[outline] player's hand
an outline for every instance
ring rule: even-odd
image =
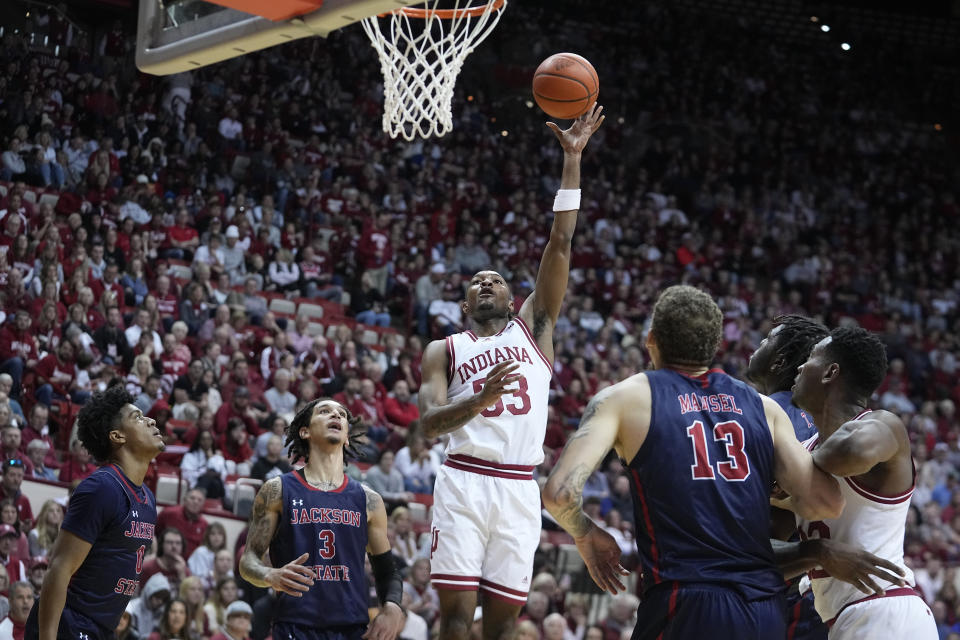
[[[405,624],[403,612],[399,606],[392,602],[388,602],[381,608],[380,612],[371,623],[367,631],[362,637],[365,640],[394,640],[400,632]]]
[[[302,597],[303,593],[309,590],[314,583],[313,570],[303,564],[309,557],[309,553],[303,553],[301,556],[280,568],[272,569],[264,576],[264,580],[276,591],[296,597]]]
[[[587,534],[574,540],[578,550],[585,563],[591,577],[598,587],[605,591],[615,595],[626,588],[620,578],[630,574],[620,563],[621,552],[616,540],[607,532],[593,524]]]
[[[903,569],[891,562],[876,556],[862,549],[835,540],[821,539],[818,557],[822,568],[834,578],[848,582],[867,595],[884,594],[884,589],[877,584],[871,576],[875,576],[901,587],[906,586]]]
[[[515,373],[519,368],[520,364],[512,360],[508,360],[499,363],[490,369],[482,388],[478,396],[483,402],[484,408],[492,406],[499,400],[502,395],[511,393],[515,390],[507,387],[521,378],[522,376]]]
[[[603,107],[595,103],[592,108],[574,121],[570,128],[562,131],[555,122],[546,122],[547,126],[555,133],[565,153],[580,154],[585,147],[590,137],[601,125],[605,118],[602,114]]]

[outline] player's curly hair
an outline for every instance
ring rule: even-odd
[[[287,427],[286,432],[285,446],[289,447],[289,454],[292,462],[302,458],[305,462],[309,460],[309,441],[300,436],[300,430],[310,424],[315,406],[324,401],[333,401],[343,407],[347,414],[348,428],[348,441],[344,448],[344,461],[361,458],[359,447],[367,443],[367,429],[363,425],[359,416],[354,416],[347,407],[329,397],[322,397],[310,402],[299,411]]]
[[[831,340],[824,351],[828,359],[840,365],[841,378],[845,386],[859,401],[866,402],[885,378],[888,366],[886,347],[876,335],[860,327],[840,327],[830,331]]]
[[[776,375],[771,388],[775,391],[783,391],[791,389],[799,367],[809,358],[810,353],[815,345],[830,334],[829,328],[808,317],[792,314],[780,315],[774,319],[774,326],[782,326],[776,337],[776,358],[783,358],[784,364],[780,372]]]
[[[80,410],[77,418],[78,432],[78,438],[90,454],[100,463],[106,463],[111,459],[113,451],[109,438],[110,431],[116,429],[119,421],[122,408],[128,404],[133,404],[134,400],[130,393],[121,385],[117,385],[100,392],[94,393],[90,399]]]
[[[721,342],[722,330],[722,312],[711,296],[701,290],[685,285],[676,285],[668,288],[661,293],[655,304],[650,328],[664,364],[669,365],[704,366],[712,363]]]

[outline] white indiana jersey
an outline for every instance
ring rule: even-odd
[[[906,520],[916,479],[915,468],[913,474],[914,481],[910,489],[902,494],[891,496],[880,495],[861,485],[853,478],[836,477],[846,504],[839,518],[811,522],[797,517],[801,538],[828,538],[856,546],[893,563],[905,571],[905,580],[911,586],[915,586],[914,574],[904,563],[903,552]],[[808,580],[815,597],[815,608],[825,622],[832,620],[845,605],[862,599],[866,596],[851,584],[831,577],[823,569],[818,568],[810,571],[800,584],[803,591]],[[885,589],[899,588],[894,584],[873,575],[874,582]],[[811,452],[819,442],[819,436],[815,436],[803,443]],[[865,412],[853,419],[859,419]]]
[[[528,326],[517,316],[508,322],[502,331],[492,336],[480,337],[469,331],[446,337],[448,360],[448,401],[452,402],[475,395],[481,391],[488,371],[496,364],[509,359],[521,365],[516,372],[523,378],[508,387],[515,392],[502,395],[499,402],[483,411],[462,427],[452,432],[445,451],[447,455],[459,454],[501,464],[538,465],[544,460],[543,447],[547,421],[549,386],[553,371],[552,366],[537,345]]]

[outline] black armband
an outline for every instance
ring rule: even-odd
[[[382,605],[392,601],[399,606],[401,605],[403,588],[401,576],[391,551],[376,555],[369,555],[375,581],[375,586],[378,598]]]

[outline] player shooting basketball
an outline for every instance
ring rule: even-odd
[[[596,105],[564,131],[552,122],[547,124],[558,138],[564,153],[561,186],[554,203],[554,218],[550,237],[543,253],[534,290],[515,314],[512,292],[504,278],[495,271],[480,271],[472,277],[461,309],[474,328],[427,345],[422,364],[423,383],[419,395],[422,428],[427,438],[449,433],[446,461],[437,476],[432,530],[431,579],[440,596],[441,638],[450,639],[468,638],[480,590],[482,597],[484,639],[508,636],[526,599],[541,528],[539,488],[533,478],[533,469],[542,462],[553,354],[552,336],[567,286],[572,240],[580,204],[580,159],[587,142],[603,122],[602,107]]]

